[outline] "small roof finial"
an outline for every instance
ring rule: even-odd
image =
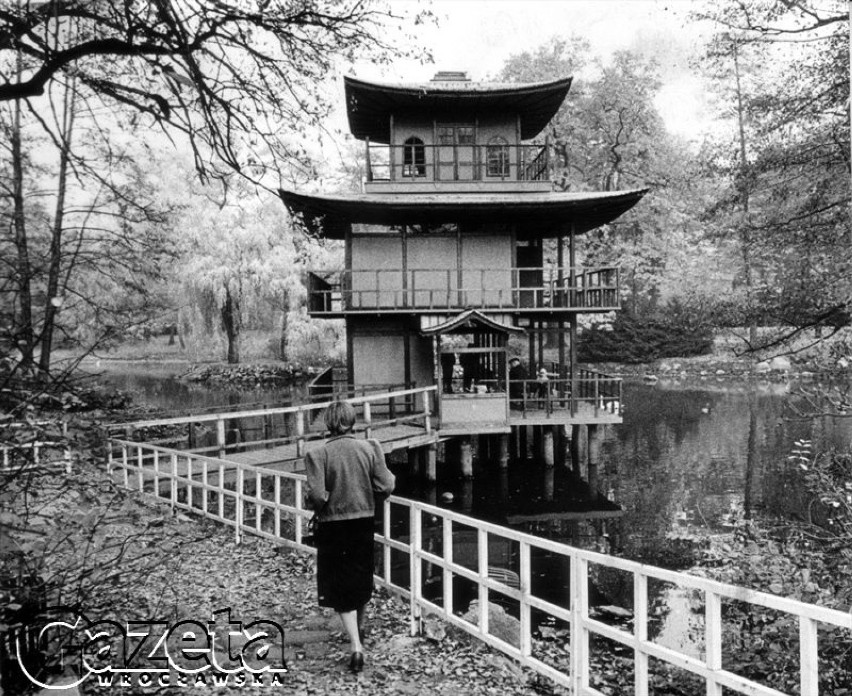
[[[438,71],[431,80],[433,82],[469,82],[470,79],[466,71]]]

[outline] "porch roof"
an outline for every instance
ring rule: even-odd
[[[281,189],[279,193],[289,210],[303,215],[304,222],[310,231],[334,239],[343,239],[350,224],[359,223],[387,225],[496,222],[503,223],[524,223],[524,230],[519,230],[519,239],[525,236],[546,237],[569,231],[572,222],[576,233],[583,233],[614,220],[634,206],[648,192],[647,188],[622,191],[600,192],[522,192],[478,193],[462,192],[355,194],[345,195],[312,195]]]
[[[525,333],[523,328],[501,323],[474,309],[468,309],[439,324],[421,329],[421,335],[430,336],[448,333],[458,329],[479,328],[504,333]]]

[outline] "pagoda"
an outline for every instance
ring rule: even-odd
[[[583,367],[576,359],[580,314],[604,313],[620,309],[618,267],[577,265],[582,235],[621,216],[640,200],[647,189],[598,192],[555,191],[552,182],[549,142],[535,142],[567,96],[573,78],[526,84],[474,82],[461,72],[439,72],[429,83],[391,84],[344,78],[349,127],[354,137],[365,142],[366,174],[360,194],[315,196],[281,189],[283,201],[313,233],[345,242],[344,268],[307,273],[309,315],[345,320],[347,348],[346,388],[359,391],[437,385],[436,428],[439,438],[469,440],[472,435],[495,435],[500,442],[500,461],[506,461],[510,432],[514,448],[526,448],[528,431],[544,448],[544,458],[553,457],[553,442],[579,428],[621,422],[621,381]]]

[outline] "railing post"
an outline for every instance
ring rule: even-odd
[[[365,137],[365,142],[366,169],[366,177],[368,182],[373,182],[373,176],[371,163],[370,142],[369,137]]]
[[[421,569],[420,553],[422,549],[422,530],[420,510],[412,500],[409,509],[410,543],[409,547],[410,621],[410,634],[414,636],[420,633],[420,617]]]
[[[814,620],[800,615],[799,621],[800,655],[800,696],[819,696],[819,665],[818,642],[818,623]]]
[[[589,638],[587,629],[583,625],[588,616],[588,565],[587,561],[574,555],[571,559],[571,623],[572,627],[571,638],[571,680],[574,694],[583,694],[588,686],[589,682]]]
[[[648,655],[641,649],[641,643],[648,640],[648,607],[647,576],[637,572],[633,575],[634,585],[634,635],[640,646],[634,653],[635,675],[635,696],[649,696],[649,664]]]
[[[453,555],[452,521],[448,518],[444,517],[442,520],[442,538],[443,556],[446,563],[453,563]],[[444,611],[449,615],[453,615],[453,598],[452,571],[445,567],[443,570],[443,576],[442,580],[443,588],[443,601]]]
[[[225,433],[225,420],[220,415],[216,421],[216,429],[217,445],[219,449],[219,457],[224,457],[225,455],[226,438]]]
[[[305,414],[303,409],[299,408],[296,413],[296,436],[297,434],[296,451],[297,457],[304,457],[305,451]]]
[[[488,577],[488,532],[481,528],[477,530],[477,552],[478,560],[477,565],[479,578],[478,583],[479,617],[479,631],[483,634],[488,634],[489,630],[489,622],[488,589],[484,582]]]
[[[599,379],[600,377],[599,373],[595,373],[594,380],[594,404],[595,416],[598,416],[600,407],[600,383]]]
[[[294,482],[294,494],[295,498],[294,505],[296,512],[294,524],[294,539],[297,544],[303,545],[303,516],[300,514],[303,509],[303,501],[302,480],[296,479]],[[280,485],[277,486],[276,498],[280,505]],[[280,483],[280,477],[276,476],[276,484]],[[276,536],[280,536],[280,527],[276,533]]]
[[[238,467],[237,474],[235,508],[235,540],[237,544],[241,543],[241,528],[243,520],[243,503],[244,481],[244,471],[243,467]]]
[[[395,399],[392,395],[394,390],[393,386],[388,388],[389,398],[388,402],[389,414],[389,420],[393,421],[395,418]]]
[[[365,423],[365,437],[369,440],[372,436],[372,420],[371,403],[366,400],[363,404],[363,416]]]
[[[390,546],[387,542],[391,536],[391,524],[390,526],[391,505],[390,501],[387,497],[383,502],[382,529],[382,533],[384,540],[382,547],[383,559],[382,570],[383,568],[383,577],[386,584],[390,585],[392,576],[391,573],[391,550]]]
[[[519,646],[522,657],[529,657],[532,651],[531,636],[531,613],[529,599],[531,592],[531,574],[530,547],[527,542],[520,542],[519,552],[520,558],[520,566],[519,570],[521,598],[520,603],[520,627]]]
[[[720,596],[709,590],[705,592],[705,643],[706,663],[709,670],[722,670],[722,632],[721,601]],[[712,675],[706,682],[706,696],[723,696],[722,686],[716,682]],[[807,692],[803,691],[803,696]]]
[[[129,488],[129,473],[128,469],[129,465],[128,456],[128,447],[126,443],[122,445],[122,458],[123,480],[125,488]]]
[[[170,458],[171,462],[172,474],[170,480],[170,504],[173,511],[177,501],[177,482],[178,458],[177,453],[172,453]]]
[[[431,420],[431,402],[432,392],[430,391],[423,392],[424,416],[424,427],[426,433],[431,433],[432,429]]]

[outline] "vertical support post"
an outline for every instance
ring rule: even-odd
[[[553,426],[543,426],[542,429],[542,457],[546,467],[550,468],[554,466],[555,462],[554,435]]]
[[[503,433],[498,436],[499,440],[499,455],[498,460],[500,469],[503,470],[508,468],[509,456],[509,434]]]
[[[125,488],[129,488],[129,475],[128,468],[129,464],[128,457],[128,447],[126,444],[122,444],[122,460],[123,480]]]
[[[295,495],[294,506],[296,509],[296,514],[294,522],[294,536],[297,544],[303,544],[304,526],[303,528],[304,517],[301,513],[304,509],[303,505],[304,501],[303,484],[302,480],[296,479],[294,487],[294,497]]]
[[[571,443],[572,465],[574,473],[579,476],[583,476],[583,467],[586,462],[586,454],[587,426],[580,424],[573,424],[572,429]]]
[[[705,593],[705,647],[707,667],[711,670],[722,670],[722,634],[721,597],[708,589]],[[706,682],[706,696],[722,696],[723,692],[721,685],[711,676]],[[802,696],[810,692],[804,690],[804,680],[802,681]]]
[[[460,445],[460,464],[462,477],[467,478],[472,478],[473,474],[473,463],[472,444],[470,436],[466,436],[462,438]]]
[[[634,653],[635,675],[635,681],[634,688],[636,696],[649,696],[649,662],[647,653],[642,650],[640,645],[648,640],[648,607],[647,576],[637,572],[633,575],[634,585],[634,635],[641,649],[636,649]]]
[[[587,428],[587,477],[590,490],[594,493],[597,489],[597,480],[598,464],[600,460],[600,452],[602,436],[602,431],[601,426],[595,425],[589,425]]]
[[[521,461],[526,461],[528,454],[528,426],[522,425],[518,427],[519,457]]]
[[[410,633],[413,637],[420,632],[420,606],[419,602],[421,593],[421,569],[420,553],[422,549],[422,530],[420,510],[412,501],[409,508],[409,520],[410,534],[409,555],[410,571],[409,569],[410,585]]]
[[[427,456],[425,471],[425,477],[428,482],[434,483],[437,478],[437,443],[432,443],[426,448]]]
[[[588,562],[584,559],[574,556],[571,561],[571,678],[574,694],[584,694],[589,684],[589,638],[588,631],[583,625],[588,617]]]

